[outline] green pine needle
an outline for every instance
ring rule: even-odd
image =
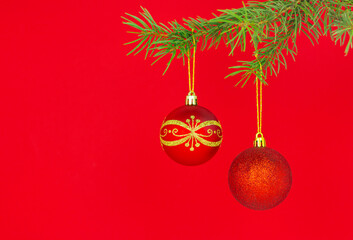
[[[127,32],[133,34],[138,38],[124,45],[137,44],[127,55],[140,53],[145,50],[145,58],[150,57],[156,58],[152,65],[167,55],[171,55],[163,76],[175,58],[186,58],[194,46],[193,37],[197,44],[202,44],[201,49],[217,48],[222,41],[230,50],[229,55],[234,55],[235,49],[239,47],[243,52],[251,46],[253,52],[258,54],[258,58],[251,61],[238,61],[238,65],[231,67],[234,71],[227,75],[226,78],[234,76],[241,75],[241,79],[235,84],[244,86],[251,78],[257,78],[265,84],[267,84],[265,80],[267,75],[277,75],[282,67],[287,68],[286,56],[290,55],[294,62],[298,52],[296,42],[300,33],[307,37],[313,45],[318,42],[320,36],[330,34],[332,41],[346,47],[344,51],[346,55],[353,46],[353,0],[273,0],[264,2],[250,1],[241,8],[221,10],[219,15],[213,14],[214,18],[208,20],[200,17],[184,19],[182,25],[176,21],[165,23],[156,23],[147,9],[141,7],[140,17],[126,13],[126,17],[122,17],[124,23],[135,30]]]

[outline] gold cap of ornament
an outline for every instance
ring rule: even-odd
[[[257,133],[254,141],[254,147],[266,147],[266,142],[264,138],[262,133],[260,132],[261,133]]]
[[[197,96],[196,96],[194,91],[190,91],[186,97],[186,105],[189,106],[196,106],[197,104]]]

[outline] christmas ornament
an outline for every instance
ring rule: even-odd
[[[189,93],[186,99],[186,105],[178,108],[168,114],[163,123],[160,130],[160,139],[162,147],[168,156],[178,163],[185,165],[199,165],[209,160],[215,155],[221,144],[223,138],[221,125],[215,115],[205,108],[197,105],[197,97],[194,91],[195,52],[196,50],[196,44],[194,48],[193,67],[193,77],[191,82],[190,65],[190,58],[188,58],[189,86]]]
[[[256,210],[266,210],[274,207],[281,203],[287,196],[290,190],[292,181],[291,170],[287,161],[281,154],[274,150],[266,147],[255,146],[244,151],[236,157],[230,167],[228,180],[231,192],[238,202],[247,207]]]
[[[187,104],[176,109],[169,114],[165,119],[162,125],[160,135],[160,140],[163,148],[169,157],[180,164],[187,165],[198,165],[207,161],[213,157],[219,148],[222,141],[222,129],[220,124],[215,115],[205,108],[197,105],[192,99],[196,99],[196,97],[189,94],[187,98]],[[190,101],[196,105],[189,105],[189,101]]]
[[[276,151],[267,147],[262,132],[262,83],[256,78],[257,113],[257,123],[258,131],[254,143],[254,147],[248,149],[240,153],[233,161],[229,170],[228,181],[231,192],[237,201],[246,207],[256,210],[265,210],[273,208],[282,202],[287,196],[290,190],[292,182],[292,176],[290,166],[284,157]]]

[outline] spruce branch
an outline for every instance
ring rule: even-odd
[[[314,44],[318,42],[320,36],[329,34],[334,42],[345,46],[345,55],[353,46],[353,0],[274,0],[264,2],[250,1],[241,8],[233,9],[219,10],[220,14],[209,20],[200,17],[184,19],[182,24],[174,21],[165,24],[156,22],[147,10],[141,7],[140,17],[129,14],[124,19],[123,23],[135,29],[131,33],[136,35],[137,39],[125,44],[135,44],[135,46],[128,54],[137,54],[144,50],[145,58],[152,57],[156,59],[153,64],[165,56],[170,55],[164,75],[174,58],[188,58],[190,50],[195,47],[193,40],[195,38],[195,44],[201,44],[203,50],[218,46],[222,41],[230,50],[229,55],[233,55],[238,46],[243,52],[249,47],[248,40],[250,40],[251,48],[256,59],[249,61],[238,61],[237,65],[229,68],[235,70],[226,77],[242,74],[242,78],[237,84],[245,85],[251,77],[258,77],[264,84],[268,75],[277,75],[282,67],[287,67],[286,56],[290,55],[294,61],[298,51],[296,42],[298,36],[302,33]]]

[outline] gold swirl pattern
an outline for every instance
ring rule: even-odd
[[[186,129],[190,131],[189,133],[185,134],[178,134],[178,130],[179,129],[175,128],[171,130],[164,129],[160,136],[160,142],[166,146],[176,146],[185,143],[185,147],[190,147],[190,151],[194,151],[196,149],[193,147],[199,147],[200,143],[207,146],[212,147],[217,147],[221,144],[223,136],[221,132],[221,126],[219,122],[214,120],[211,120],[200,123],[200,119],[195,119],[195,115],[191,115],[190,119],[186,119],[186,123],[178,120],[168,120],[163,123],[161,127],[161,131],[165,126],[172,125],[176,125]],[[197,133],[197,131],[208,126],[217,126],[220,128],[216,132],[209,128],[207,131],[207,135],[203,134]],[[169,141],[162,139],[169,134],[172,134],[173,136],[180,137],[180,139],[172,141]],[[210,137],[215,134],[221,139],[215,142],[204,139]]]

